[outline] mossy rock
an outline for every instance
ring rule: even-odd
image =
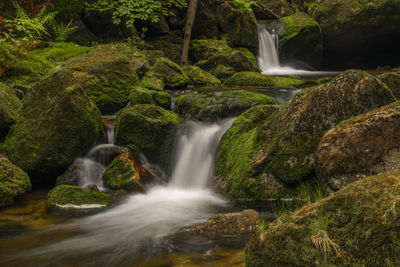
[[[182,31],[173,31],[168,34],[161,36],[152,37],[148,38],[150,45],[150,49],[157,51],[163,51],[164,56],[159,52],[149,52],[152,50],[146,50],[148,57],[152,58],[156,57],[156,59],[163,57],[167,58],[173,61],[174,63],[179,64],[180,62],[183,45],[183,36]]]
[[[10,44],[6,44],[7,55],[5,65],[5,71],[0,77],[14,84],[23,85],[30,85],[47,75],[57,67],[59,63],[71,58],[85,53],[94,49],[86,47],[71,43],[44,43],[43,41],[42,45],[38,45],[23,55],[19,54],[17,49]]]
[[[140,86],[147,89],[158,91],[162,91],[164,90],[165,84],[162,78],[159,78],[159,77],[156,73],[149,71],[142,78],[140,82]]]
[[[208,121],[214,121],[222,118],[233,117],[238,115],[251,107],[264,104],[274,104],[274,100],[265,95],[257,93],[249,92],[242,90],[237,90],[235,91],[200,91],[196,94],[188,94],[177,97],[175,105],[178,113],[185,119]]]
[[[396,170],[363,179],[349,185],[341,190],[326,198],[283,216],[258,231],[251,239],[246,248],[246,266],[313,266],[317,265],[330,266],[376,266],[389,265],[396,266],[400,264],[399,254],[400,250],[399,246],[400,234],[398,227],[400,208],[398,204],[400,177],[400,171]]]
[[[399,99],[400,99],[400,71],[396,71],[394,72],[390,72],[379,75],[378,78],[386,84],[392,91],[395,96]]]
[[[131,153],[127,152],[127,153],[122,154],[113,160],[111,164],[107,168],[103,176],[103,181],[105,186],[113,190],[124,190],[127,192],[143,192],[146,184],[152,183],[156,182],[156,178],[152,175],[142,166],[138,157]]]
[[[328,185],[331,190],[337,190],[352,182],[369,175],[400,168],[400,137],[398,134],[400,130],[400,102],[396,102],[392,104],[342,122],[325,134],[318,146],[316,153],[316,172],[321,182]]]
[[[220,86],[221,84],[220,80],[210,73],[196,66],[186,66],[182,68],[187,76],[188,76],[189,80],[189,85],[197,87],[204,86]]]
[[[86,205],[90,205],[109,206],[113,204],[115,200],[112,195],[100,192],[91,191],[81,188],[77,186],[67,185],[60,185],[49,191],[47,198],[49,205],[69,206],[72,205],[77,206]]]
[[[322,43],[322,33],[319,24],[308,15],[302,12],[296,12],[294,15],[283,17],[278,21],[283,24],[285,28],[285,33],[279,38],[279,49],[280,57],[284,60],[299,60],[308,64],[316,67],[320,65],[322,61],[323,46]]]
[[[133,104],[131,105],[142,104],[147,104],[156,105],[166,109],[170,109],[171,105],[171,95],[165,92],[151,90],[135,86],[132,90],[130,95],[128,99]]]
[[[0,207],[8,205],[13,204],[17,198],[22,196],[25,193],[31,191],[31,183],[28,175],[21,169],[13,164],[4,156],[0,155]]]
[[[65,62],[62,66],[63,68],[73,72],[76,83],[83,87],[90,97],[90,98],[97,106],[103,114],[110,114],[122,108],[127,104],[131,86],[137,84],[139,80],[138,76],[132,60],[127,53],[129,48],[118,44],[115,45],[101,46],[99,50],[75,57]]]
[[[74,72],[64,71],[58,71],[38,82],[29,90],[25,96],[21,113],[17,122],[11,129],[5,140],[4,148],[11,161],[29,173],[35,174],[35,178],[41,179],[48,175],[58,175],[70,165],[76,157],[86,152],[94,143],[97,137],[103,133],[104,125],[101,115],[97,107],[93,104],[84,90],[75,84]]]
[[[5,135],[12,124],[18,119],[22,104],[20,100],[16,95],[13,89],[10,88],[4,84],[0,82],[0,139]]]
[[[172,89],[183,89],[187,87],[189,79],[184,72],[180,66],[170,60],[166,58],[159,58],[154,65],[151,70],[153,72],[162,80],[167,88]]]
[[[251,179],[252,171],[251,162],[252,154],[261,143],[257,138],[257,127],[273,113],[279,110],[279,106],[275,105],[259,105],[248,110],[237,117],[230,128],[223,137],[220,142],[217,153],[216,162],[217,190],[221,192],[230,199],[243,199],[248,198],[261,199],[265,199],[276,196],[281,183],[277,183],[275,188],[263,184],[261,179]]]
[[[150,161],[163,166],[164,167],[168,167],[173,144],[174,137],[179,121],[178,115],[170,111],[164,109],[158,106],[146,104],[141,104],[128,108],[122,109],[117,115],[115,133],[115,143],[118,145],[127,145],[134,144],[139,150],[143,152]]]
[[[305,82],[299,77],[272,77],[256,72],[238,72],[233,75],[227,79],[224,83],[224,85],[229,86],[255,87],[273,88],[282,87],[297,87],[303,85]]]

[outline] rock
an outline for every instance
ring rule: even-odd
[[[186,89],[189,79],[181,68],[177,64],[166,58],[159,58],[154,65],[151,70],[152,72],[156,73],[156,76],[164,82],[165,86],[169,89]]]
[[[283,17],[278,21],[283,24],[285,29],[284,34],[279,39],[279,52],[281,60],[299,60],[317,68],[322,62],[322,54],[323,50],[321,29],[318,23],[305,13],[301,12],[296,12],[294,15]]]
[[[133,144],[144,153],[150,162],[158,164],[164,167],[168,167],[174,139],[175,132],[180,118],[174,113],[157,106],[146,104],[141,104],[128,108],[122,109],[117,115],[115,131],[115,143],[118,145],[128,145]]]
[[[84,189],[94,192],[100,192],[97,186],[98,185],[92,184],[88,184],[90,185],[87,185]]]
[[[281,87],[297,87],[303,85],[305,82],[299,77],[272,77],[256,72],[238,72],[233,75],[227,79],[224,83],[224,85],[229,86],[238,86],[253,87],[274,88]]]
[[[225,41],[211,40],[194,40],[190,43],[192,47],[190,51],[192,61],[197,63],[195,65],[210,72],[219,79],[226,79],[235,72],[250,71],[258,72],[259,69],[256,63],[242,52],[231,48]],[[226,68],[230,69],[227,74],[223,75],[226,73]]]
[[[378,78],[382,81],[390,88],[397,99],[400,99],[400,70],[397,71],[384,73],[378,76]]]
[[[375,68],[378,65],[398,65],[400,56],[400,53],[397,45],[400,40],[399,32],[400,28],[399,22],[400,2],[391,0],[371,1],[345,0],[321,0],[316,2],[308,9],[311,15],[321,26],[324,40],[325,60],[327,65],[344,67],[343,62],[347,63],[347,67],[371,67]]]
[[[140,86],[147,89],[158,91],[163,91],[165,86],[163,79],[159,77],[156,73],[150,71],[145,74],[145,76],[141,79],[140,84]]]
[[[105,186],[113,190],[124,190],[128,192],[140,192],[144,191],[146,185],[153,183],[160,183],[157,179],[141,165],[140,160],[137,156],[128,152],[121,155],[114,159],[112,163],[108,166],[103,176],[103,181]]]
[[[146,38],[151,44],[149,49],[157,51],[156,54],[158,54],[155,60],[161,57],[164,57],[169,59],[175,63],[180,64],[181,55],[183,47],[183,35],[182,30],[179,30],[170,32],[166,35],[153,37],[149,38]],[[154,54],[150,55],[147,49],[147,55],[154,58]],[[159,51],[162,51],[164,55],[159,55]]]
[[[132,90],[130,95],[128,99],[133,104],[131,105],[142,104],[147,104],[156,105],[161,107],[165,109],[170,109],[171,107],[171,95],[165,92],[151,90],[135,86]]]
[[[342,122],[324,135],[319,144],[316,154],[316,170],[318,177],[323,183],[328,184],[331,189],[337,190],[352,182],[368,175],[395,169],[400,169],[400,136],[398,135],[400,128],[400,101],[395,103]]]
[[[210,73],[196,66],[186,66],[182,68],[187,76],[188,76],[189,80],[189,85],[197,87],[206,86],[221,86],[221,84],[220,80]]]
[[[104,48],[93,52],[84,54],[70,59],[63,64],[62,68],[73,72],[75,82],[84,88],[84,89],[103,114],[110,114],[124,107],[128,103],[127,99],[129,95],[131,86],[137,84],[139,80],[138,76],[136,72],[138,70],[133,67],[138,59],[134,60],[129,58],[131,48],[123,44],[106,45]],[[141,64],[136,64],[136,68],[140,68]]]
[[[4,156],[0,155],[0,207],[6,206],[14,203],[16,199],[20,197],[25,193],[31,191],[31,183],[29,178],[27,174],[21,169],[13,164]]]
[[[13,125],[18,118],[22,105],[21,101],[16,95],[13,89],[10,88],[4,84],[0,82],[0,140],[5,135],[6,135],[11,125]]]
[[[254,210],[248,209],[241,212],[229,213],[218,214],[210,218],[202,224],[198,226],[183,229],[184,232],[190,233],[199,234],[211,237],[221,237],[225,235],[230,235],[249,234],[254,233],[258,226],[258,222],[259,218],[258,213]]]
[[[237,6],[239,4],[234,1],[229,1],[199,0],[198,7],[195,22],[194,22],[192,34],[193,38],[199,38],[220,39],[224,38],[230,41],[234,46],[258,47],[258,38],[257,23],[254,15],[251,10],[246,10]]]
[[[356,266],[379,266],[386,262],[397,265],[399,261],[398,252],[399,252],[398,241],[400,237],[398,226],[400,208],[398,204],[400,191],[400,172],[398,170],[369,177],[351,184],[330,196],[322,200],[304,207],[286,215],[258,230],[247,245],[246,252],[246,266]]]
[[[280,188],[282,187],[281,182],[277,182],[275,187],[263,182],[267,178],[257,180],[251,178],[252,172],[251,160],[252,154],[262,142],[262,140],[257,140],[257,127],[272,114],[279,110],[279,106],[273,105],[259,105],[248,110],[237,117],[230,128],[221,139],[218,149],[216,159],[216,172],[217,178],[216,182],[217,190],[230,199],[254,198],[259,199],[265,199],[277,194]]]
[[[90,208],[91,206],[98,207],[109,206],[113,204],[115,200],[112,195],[100,192],[92,191],[75,186],[67,185],[60,185],[49,191],[47,198],[48,198],[48,204],[51,206],[61,206],[72,207],[72,208],[81,206]]]
[[[95,141],[97,137],[103,134],[104,124],[99,111],[82,88],[75,84],[74,72],[66,71],[56,71],[46,78],[36,83],[26,94],[20,116],[17,122],[11,129],[5,141],[4,148],[11,161],[29,173],[35,178],[42,180],[48,176],[56,177],[71,164],[76,157],[83,154]]]
[[[72,164],[65,172],[65,173],[59,176],[56,181],[56,185],[71,185],[78,186],[79,184],[79,167]]]
[[[288,1],[284,0],[258,0],[253,2],[252,9],[258,21],[259,20],[264,20],[277,19],[284,16],[288,16],[293,14],[295,10],[291,4]]]
[[[236,91],[202,91],[196,94],[188,94],[177,97],[175,105],[177,111],[182,117],[186,119],[206,121],[215,121],[222,118],[233,117],[238,115],[251,107],[263,104],[274,104],[274,100],[262,94],[244,91],[245,90],[238,90]]]

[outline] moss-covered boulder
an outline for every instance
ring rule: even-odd
[[[179,64],[180,62],[183,45],[183,35],[181,29],[175,31],[171,31],[170,33],[160,36],[160,35],[148,38],[147,38],[150,44],[150,50],[145,51],[151,65],[153,65],[158,58],[163,57],[167,58],[173,61],[174,63]]]
[[[252,71],[257,72],[259,69],[256,63],[242,52],[231,48],[225,41],[219,40],[193,40],[191,43],[191,60],[199,67],[210,72],[219,79],[226,79],[235,72],[246,71]]]
[[[378,78],[386,84],[392,91],[395,96],[399,99],[400,99],[400,69],[399,71],[389,72],[379,75]]]
[[[316,169],[318,177],[332,189],[337,190],[354,181],[369,175],[395,169],[400,169],[400,135],[398,134],[400,130],[400,101],[395,103],[342,122],[337,126],[329,131],[320,141],[316,154]]]
[[[227,213],[218,214],[210,218],[206,221],[200,225],[193,227],[183,229],[183,231],[187,233],[198,234],[213,238],[217,237],[221,237],[225,235],[230,235],[251,234],[255,232],[257,228],[259,218],[257,210],[248,209],[241,212]]]
[[[141,87],[135,86],[132,90],[130,95],[129,98],[128,98],[132,105],[141,104],[147,104],[156,105],[162,107],[166,109],[170,109],[171,105],[171,95],[165,92],[161,91],[157,91],[146,89]]]
[[[297,87],[303,85],[305,82],[299,77],[272,77],[256,72],[239,72],[234,74],[225,81],[224,85],[228,86],[255,87],[271,88],[284,87]]]
[[[161,107],[147,104],[140,104],[130,108],[122,109],[117,115],[115,134],[115,143],[118,145],[127,145],[134,144],[139,150],[143,152],[150,161],[155,163],[160,164],[164,167],[168,167],[173,144],[174,137],[179,121],[178,115]]]
[[[197,93],[188,94],[179,96],[176,100],[175,106],[177,111],[182,117],[186,119],[206,121],[214,121],[222,118],[233,117],[254,106],[265,104],[274,104],[274,100],[262,94],[244,91],[245,90],[238,90],[236,91],[200,91]]]
[[[16,95],[13,89],[10,88],[4,84],[0,82],[0,140],[5,135],[12,124],[14,124],[18,117],[22,106],[20,99]]]
[[[162,80],[167,88],[172,89],[183,89],[187,87],[189,80],[185,73],[180,66],[170,60],[166,58],[159,58],[156,62],[154,66],[152,67],[151,71],[156,74],[156,76]]]
[[[73,72],[75,82],[84,88],[84,89],[103,114],[107,114],[112,113],[124,107],[128,101],[131,86],[136,84],[140,81],[134,67],[133,60],[129,56],[130,48],[123,45],[116,44],[102,47],[98,50],[75,57],[65,62],[61,67]]]
[[[400,208],[398,204],[400,191],[400,174],[398,170],[369,177],[358,181],[322,200],[304,207],[286,215],[259,230],[251,239],[247,246],[246,253],[246,266],[258,267],[265,266],[379,266],[385,265],[394,266],[400,264],[399,247],[400,234],[398,227]]]
[[[66,71],[58,71],[35,84],[25,96],[21,113],[17,122],[11,129],[5,141],[4,148],[11,161],[29,173],[38,174],[36,178],[41,179],[48,175],[56,175],[61,173],[73,162],[74,158],[84,153],[95,141],[97,137],[103,133],[104,124],[99,111],[82,88],[75,84],[74,72]]]
[[[262,105],[251,108],[237,117],[230,128],[225,134],[221,140],[217,151],[216,170],[216,179],[215,183],[218,191],[222,193],[227,197],[231,199],[243,199],[248,198],[263,199],[275,196],[283,186],[281,182],[274,178],[264,176],[262,179],[254,179],[250,178],[252,174],[251,158],[254,152],[262,142],[257,139],[257,127],[273,113],[279,110],[279,106],[275,105]]]
[[[196,66],[186,66],[182,68],[187,76],[188,76],[189,80],[189,85],[197,87],[206,86],[220,86],[221,84],[220,80],[210,73]]]
[[[16,199],[21,196],[25,193],[31,191],[31,183],[29,178],[27,174],[21,169],[10,162],[7,158],[0,154],[0,207],[8,205],[13,204]]]
[[[319,66],[322,62],[322,54],[323,50],[321,29],[318,23],[305,13],[301,12],[297,12],[290,16],[283,17],[278,21],[283,24],[285,29],[283,35],[279,39],[279,48],[280,58],[283,60],[299,60],[315,67]]]
[[[103,181],[105,186],[113,190],[123,190],[127,192],[142,192],[147,184],[159,182],[156,178],[141,165],[139,157],[131,153],[127,152],[122,154],[115,158],[112,162],[107,168],[103,176]]]
[[[160,76],[155,73],[151,71],[149,71],[143,76],[140,82],[140,86],[147,89],[158,91],[163,91],[165,86],[165,84],[162,78],[160,78]]]
[[[113,204],[115,200],[113,196],[105,193],[92,191],[75,186],[69,185],[60,185],[49,191],[47,198],[49,206],[72,206],[70,207],[79,206],[88,206],[86,207],[94,206],[98,207],[105,206],[109,206]]]
[[[311,16],[321,25],[324,41],[324,59],[330,66],[334,65],[343,67],[343,62],[347,63],[348,67],[375,67],[378,65],[391,65],[398,66],[400,53],[397,45],[400,40],[399,32],[400,6],[400,2],[391,0],[370,1],[350,0],[321,0],[316,2],[308,9]]]

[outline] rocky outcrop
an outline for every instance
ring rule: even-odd
[[[209,237],[221,237],[226,235],[250,234],[255,232],[258,226],[258,221],[259,217],[257,211],[250,209],[248,209],[241,212],[229,213],[218,214],[210,218],[202,224],[194,227],[188,228],[182,230],[187,233],[198,234],[203,235]]]
[[[135,145],[139,150],[143,152],[150,161],[159,164],[164,167],[168,167],[171,159],[170,154],[171,154],[174,137],[179,121],[178,115],[172,112],[157,106],[146,104],[141,104],[128,108],[122,109],[117,115],[115,131],[115,143],[118,145]]]
[[[18,117],[22,106],[20,99],[16,95],[13,89],[10,88],[4,84],[0,82],[0,139],[7,133],[11,125],[14,124]]]
[[[0,154],[0,207],[6,206],[14,203],[16,199],[20,197],[25,193],[31,191],[31,183],[29,178],[27,174],[21,169],[10,162],[7,158]]]
[[[400,40],[399,32],[400,26],[398,22],[400,18],[400,2],[391,0],[371,1],[345,0],[321,0],[316,2],[310,7],[309,12],[314,19],[321,25],[324,39],[325,61],[331,66],[340,66],[342,69],[345,61],[349,67],[375,67],[378,65],[392,64],[397,66],[399,61],[400,53],[397,45]]]
[[[343,189],[326,198],[288,214],[259,229],[247,245],[246,254],[246,265],[254,267],[259,266],[349,266],[379,266],[386,262],[397,266],[400,262],[398,255],[400,235],[398,224],[400,212],[399,198],[400,190],[400,174],[398,170],[369,177],[349,185]]]
[[[186,119],[206,121],[215,121],[219,119],[236,116],[248,109],[254,106],[265,104],[274,104],[274,100],[262,94],[244,91],[245,90],[238,90],[236,91],[202,91],[198,93],[187,94],[179,96],[176,100],[176,109],[180,116]]]
[[[320,141],[316,154],[316,170],[319,179],[333,190],[337,190],[354,181],[369,175],[395,169],[400,169],[400,138],[399,134],[400,128],[400,102],[395,103],[342,122],[337,126],[329,131]]]
[[[83,88],[75,83],[75,72],[63,70],[56,72],[35,84],[26,94],[20,116],[17,122],[10,131],[5,141],[4,148],[11,161],[29,173],[34,174],[35,178],[42,179],[49,175],[53,176],[61,173],[73,162],[74,158],[84,153],[103,132],[104,126],[99,110],[91,101]]]

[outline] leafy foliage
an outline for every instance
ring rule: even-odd
[[[71,34],[77,30],[79,28],[76,26],[72,26],[72,20],[67,24],[62,23],[64,22],[57,23],[56,20],[52,19],[51,24],[54,40],[58,42],[65,42]]]

